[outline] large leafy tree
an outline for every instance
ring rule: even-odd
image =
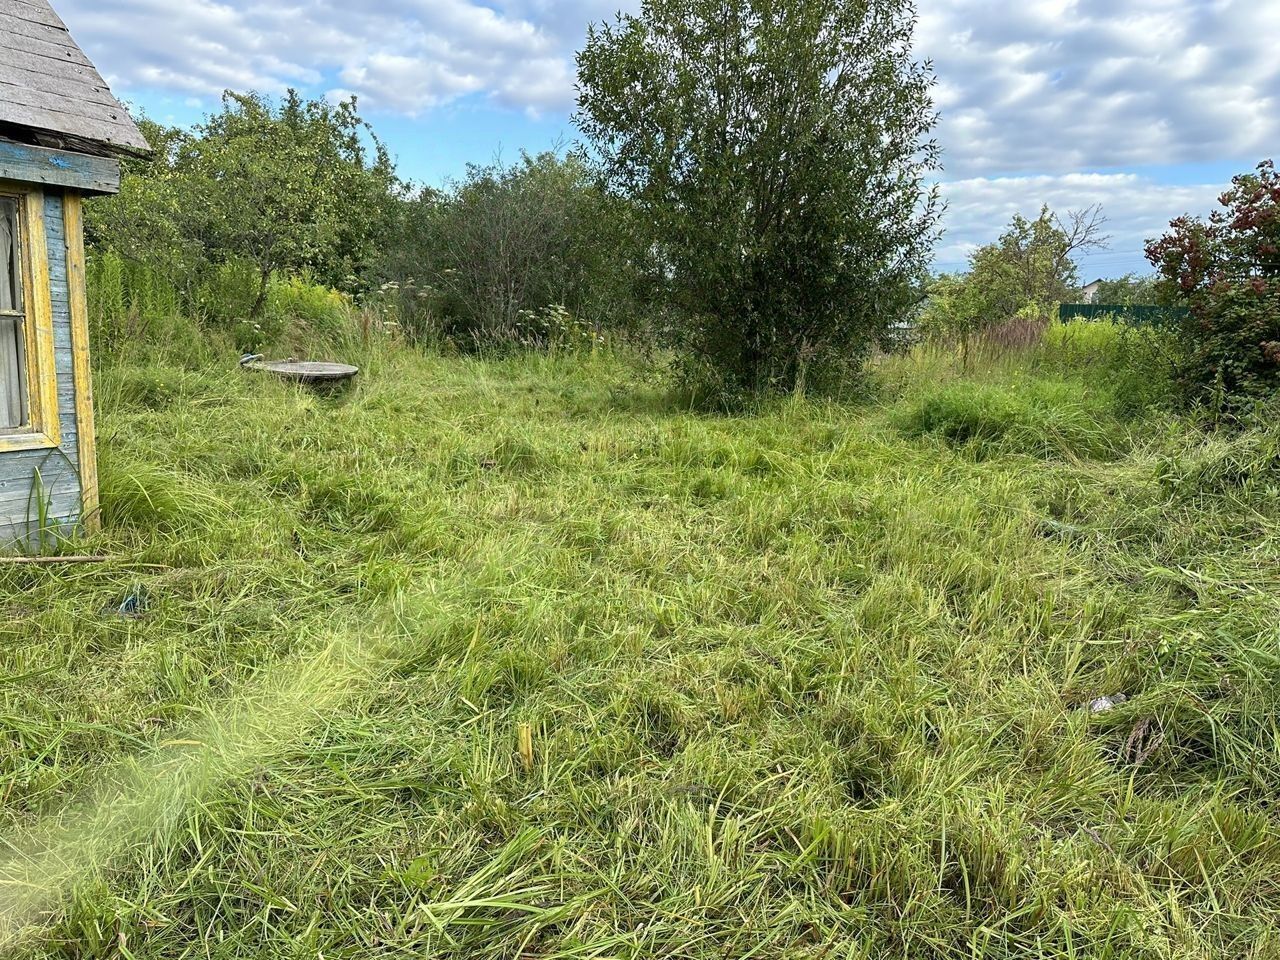
[[[307,101],[291,90],[279,105],[257,94],[225,94],[221,111],[209,118],[181,148],[177,163],[192,202],[185,218],[190,230],[216,258],[250,262],[258,271],[261,287],[251,314],[258,315],[265,304],[269,281],[274,272],[309,270],[334,287],[348,286],[373,253],[378,226],[386,221],[396,179],[388,153],[359,116],[354,99],[333,105],[324,101]]]
[[[857,361],[889,325],[905,316],[917,301],[942,209],[938,193],[929,183],[940,150],[929,135],[937,119],[931,101],[932,70],[911,53],[916,14],[911,0],[854,3],[838,0],[645,0],[640,14],[593,27],[579,61],[579,125],[600,162],[609,188],[632,202],[650,257],[651,272],[670,319],[668,334],[684,359],[728,389],[795,388],[810,361]]]
[[[365,272],[400,190],[388,153],[360,117],[354,100],[337,104],[307,100],[292,91],[278,102],[256,94],[225,94],[220,111],[189,132],[142,122],[156,153],[151,158],[127,162],[120,196],[94,206],[90,224],[92,242],[159,269],[184,285],[196,281],[208,265],[229,264],[249,268],[256,282],[249,312],[256,317],[263,310],[271,277],[276,273],[307,271],[334,287],[349,287]]]
[[[185,221],[191,201],[178,168],[179,159],[191,135],[187,131],[159,124],[143,116],[135,119],[154,152],[147,157],[128,157],[121,161],[121,189],[117,195],[99,199],[86,206],[86,241],[97,249],[110,249],[131,261],[147,265],[178,285],[192,280],[199,271],[204,252],[199,242],[185,231]]]

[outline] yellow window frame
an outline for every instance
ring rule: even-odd
[[[0,454],[60,447],[61,437],[54,328],[48,247],[45,226],[45,197],[43,191],[30,185],[0,180],[0,194],[20,201],[19,234],[23,288],[24,331],[29,422],[26,426],[0,432]]]

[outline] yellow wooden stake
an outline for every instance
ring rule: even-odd
[[[526,771],[532,773],[534,766],[534,757],[533,734],[532,726],[526,723],[519,726],[518,730],[519,750],[522,761]]]

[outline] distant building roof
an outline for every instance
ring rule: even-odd
[[[91,154],[110,155],[149,152],[150,147],[129,114],[115,97],[47,0],[0,0],[0,136]]]

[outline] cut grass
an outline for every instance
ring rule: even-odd
[[[365,357],[368,373],[351,397],[326,401],[258,379],[148,365],[102,371],[105,534],[87,548],[131,559],[129,567],[0,570],[0,693],[7,736],[0,744],[1,891],[11,952],[30,957],[612,957],[1267,958],[1280,951],[1280,848],[1277,844],[1277,516],[1273,504],[1178,497],[1162,479],[1185,436],[1114,446],[1054,426],[1053,385],[998,389],[1042,419],[1014,419],[976,458],[926,429],[904,432],[941,388],[920,387],[882,408],[782,402],[747,417],[708,417],[671,409],[623,358],[440,359],[390,350]],[[984,419],[993,388],[959,386],[948,402]],[[140,621],[106,614],[136,590],[151,600]],[[1097,716],[1086,705],[1116,692],[1129,701]]]

